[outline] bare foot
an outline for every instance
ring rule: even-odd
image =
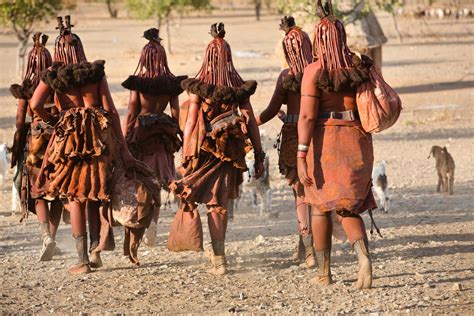
[[[82,274],[90,273],[91,271],[89,264],[79,264],[72,266],[68,271],[71,275],[75,275]]]

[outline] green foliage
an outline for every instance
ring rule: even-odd
[[[343,21],[345,24],[353,22],[364,16],[370,11],[376,8],[380,9],[394,15],[396,7],[403,6],[403,0],[333,0],[332,3],[334,12],[337,18]],[[302,13],[303,17],[312,21],[317,18],[316,13],[316,0],[277,0],[276,4],[278,11],[284,14],[293,14],[296,12]]]
[[[0,23],[6,25],[11,24],[21,41],[25,35],[28,36],[34,24],[40,21],[46,20],[56,14],[61,8],[61,0],[0,0]]]
[[[402,0],[377,0],[375,3],[378,8],[391,14],[394,15],[395,13],[396,8],[400,7],[404,5],[404,1]]]
[[[196,10],[206,9],[210,7],[210,0],[127,0],[127,4],[129,9],[134,17],[141,19],[145,19],[155,17],[161,19],[169,16],[172,11],[175,10],[181,13],[187,10],[192,9],[198,9]]]

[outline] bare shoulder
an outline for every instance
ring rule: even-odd
[[[317,74],[316,73],[320,67],[318,62],[313,62],[306,67],[304,71],[304,76],[313,77]]]

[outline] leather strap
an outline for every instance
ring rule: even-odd
[[[299,115],[297,114],[293,115],[286,115],[284,119],[283,120],[284,123],[298,123]]]
[[[360,119],[357,111],[347,110],[349,111],[338,112],[334,111],[321,113],[318,114],[318,119],[337,119],[349,121],[353,121],[358,120]]]

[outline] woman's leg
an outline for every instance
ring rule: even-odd
[[[296,214],[298,223],[298,227],[299,235],[301,236],[300,241],[303,245],[304,259],[305,263],[308,268],[314,267],[316,263],[314,258],[313,239],[311,233],[311,224],[308,204],[304,203],[304,196],[299,196],[295,194]]]
[[[368,250],[368,242],[364,222],[360,216],[349,212],[337,212],[339,220],[340,220],[344,230],[348,236],[349,240],[357,254],[359,264],[358,281],[357,279],[356,287],[360,289],[365,288],[370,288],[372,284],[372,268],[371,261]]]
[[[312,232],[317,261],[318,261],[318,272],[314,281],[319,284],[328,285],[332,283],[330,264],[332,229],[332,225],[331,212],[322,212],[313,207],[311,220],[312,224]]]
[[[35,199],[35,208],[37,216],[38,222],[39,222],[42,234],[42,249],[40,255],[40,261],[47,261],[52,260],[53,256],[54,256],[56,244],[52,236],[50,229],[48,202],[42,199]]]
[[[226,209],[220,208],[208,207],[207,213],[209,230],[211,237],[212,249],[211,262],[213,267],[210,272],[217,275],[222,275],[227,272],[226,268],[225,247],[225,237],[227,226],[227,214]]]
[[[55,200],[51,202],[50,202],[49,223],[50,231],[52,237],[55,241],[58,228],[63,210],[63,206],[61,201],[59,200]]]
[[[87,219],[89,228],[90,250],[89,248],[90,258],[90,266],[93,268],[99,268],[103,266],[100,256],[100,252],[98,251],[92,252],[99,245],[100,235],[100,210],[101,202],[88,200],[86,204]]]
[[[71,223],[71,227],[76,246],[76,250],[78,255],[78,263],[74,266],[69,269],[70,274],[74,274],[89,273],[90,271],[89,260],[87,248],[87,241],[86,218],[86,207],[85,203],[81,203],[76,201],[69,200],[69,207]]]
[[[159,217],[160,211],[160,207],[156,206],[153,211],[153,215],[152,220],[144,235],[144,243],[149,246],[155,246],[156,242],[157,226],[157,222]]]

